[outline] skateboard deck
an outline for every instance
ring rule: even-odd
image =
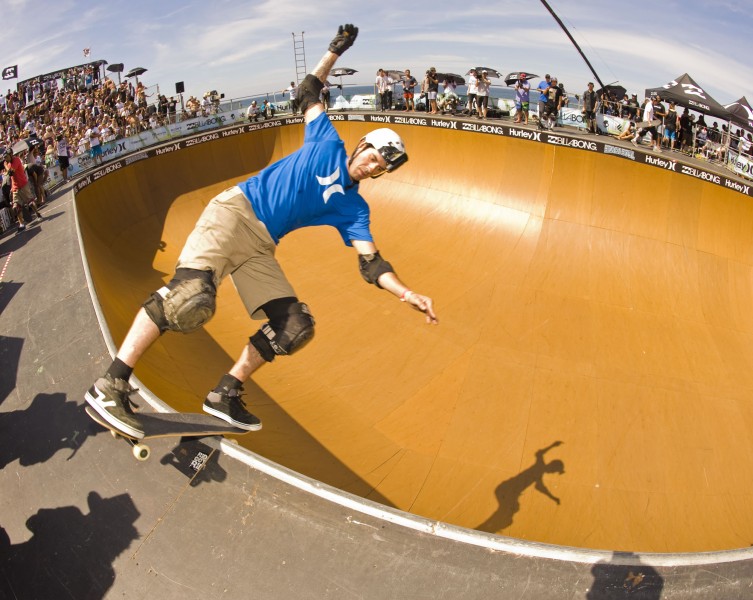
[[[144,438],[137,438],[121,431],[105,421],[93,408],[87,405],[84,410],[92,420],[109,430],[116,437],[121,437],[128,440],[133,447],[133,452],[137,459],[145,460],[149,457],[150,449],[142,440],[163,437],[188,437],[195,438],[233,434],[238,435],[250,433],[249,431],[235,427],[217,418],[199,413],[141,413],[137,416],[144,430]]]
[[[657,126],[663,122],[659,119],[655,119],[650,121],[645,121],[639,122],[635,124],[636,130],[644,129]]]

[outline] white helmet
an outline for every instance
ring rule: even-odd
[[[387,164],[386,172],[392,172],[404,164],[408,159],[404,144],[399,135],[389,128],[380,128],[372,131],[362,138],[362,141],[375,148],[384,159]]]

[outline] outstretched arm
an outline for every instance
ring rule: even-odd
[[[329,48],[322,57],[314,69],[311,73],[322,85],[326,82],[330,72],[334,66],[337,60],[354,42],[358,34],[358,28],[351,24],[346,24],[339,27],[338,32],[330,44]],[[307,124],[317,118],[324,111],[324,107],[318,98],[318,93],[321,89],[320,85],[314,98],[314,90],[303,89],[303,94],[310,94],[309,102],[304,109],[304,116]],[[303,97],[299,99],[303,101]]]
[[[405,285],[391,269],[378,275],[375,282],[381,288],[387,290],[402,301],[419,311],[424,313],[426,318],[426,322],[430,324],[438,324],[438,319],[434,311],[433,302],[432,298],[412,291],[406,284]],[[353,240],[352,244],[360,256],[373,256],[379,254],[376,245],[372,242]]]

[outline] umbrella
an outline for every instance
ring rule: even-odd
[[[143,73],[147,71],[147,69],[142,67],[137,67],[132,69],[127,73],[125,77],[127,78],[134,77],[136,81],[137,85],[138,83],[138,76],[143,74]]]
[[[331,70],[329,74],[330,76],[339,77],[340,81],[339,88],[342,89],[342,77],[345,76],[352,75],[358,72],[357,70],[350,68],[341,67],[337,68]]]
[[[527,71],[520,71],[518,72],[512,72],[505,76],[504,80],[507,86],[514,85],[520,78],[521,74],[525,73],[528,81],[529,80],[540,77],[537,75],[531,73]]]
[[[357,70],[351,68],[347,68],[341,67],[343,68],[335,68],[330,71],[330,76],[340,77],[354,74],[358,72]]]
[[[124,64],[122,63],[117,63],[109,65],[106,69],[106,70],[110,72],[114,72],[118,74],[118,84],[120,84],[120,74],[124,69]]]
[[[465,78],[460,75],[453,73],[436,73],[437,80],[441,83],[447,81],[454,83],[456,85],[463,85],[466,83]]]
[[[599,96],[605,92],[609,93],[613,93],[618,101],[625,97],[627,92],[625,87],[617,85],[607,85],[596,91]]]
[[[501,78],[502,76],[497,70],[489,67],[482,67],[478,66],[480,67],[474,67],[478,74],[479,73],[485,70],[490,77],[497,78]],[[465,74],[471,73],[469,72]]]

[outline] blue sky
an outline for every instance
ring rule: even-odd
[[[292,33],[304,31],[307,65],[311,70],[327,46],[339,23],[352,22],[361,28],[357,43],[337,63],[360,71],[342,83],[372,84],[377,67],[407,69],[422,75],[428,67],[463,74],[478,64],[507,72],[522,69],[542,76],[547,72],[558,76],[570,93],[581,93],[593,76],[557,24],[539,0],[454,1],[361,3],[336,0],[321,2],[286,0],[246,2],[239,0],[134,0],[111,2],[59,0],[41,5],[31,0],[2,0],[4,18],[2,67],[19,64],[19,79],[85,62],[83,47],[92,48],[91,58],[149,69],[140,79],[147,85],[159,84],[161,93],[173,95],[175,82],[184,80],[187,94],[200,95],[213,88],[233,98],[281,90],[295,77]],[[605,83],[618,81],[632,92],[641,94],[645,88],[660,86],[687,72],[716,99],[726,105],[744,95],[753,103],[753,12],[750,0],[688,1],[670,0],[645,6],[620,0],[550,0],[550,5],[559,14]],[[16,79],[0,83],[5,88],[15,85]]]

